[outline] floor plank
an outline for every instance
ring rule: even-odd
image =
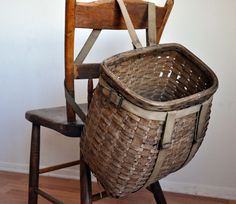
[[[27,204],[27,190],[28,176],[24,174],[0,171],[0,204]],[[79,204],[80,197],[79,194],[79,181],[75,180],[47,177],[41,177],[40,181],[40,185],[42,189],[60,199],[66,204]],[[204,197],[173,193],[165,192],[165,194],[168,204],[236,204],[236,201],[232,201],[221,199],[210,198]],[[146,190],[142,190],[125,198],[119,199],[120,200],[108,198],[95,202],[97,204],[156,204],[150,192]],[[39,204],[47,204],[51,203],[40,197],[39,198]],[[100,186],[94,185],[94,191],[98,191]]]

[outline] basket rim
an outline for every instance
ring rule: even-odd
[[[112,87],[115,86],[115,90],[119,92],[124,98],[138,106],[142,106],[139,104],[145,103],[146,105],[141,107],[143,108],[149,110],[158,110],[167,108],[169,110],[175,109],[175,107],[180,106],[187,103],[190,104],[187,106],[198,104],[210,98],[216,91],[218,87],[218,79],[214,72],[201,60],[189,50],[183,46],[179,44],[175,43],[170,43],[166,44],[161,44],[138,49],[124,52],[121,53],[108,58],[101,63],[100,71],[101,75]],[[165,51],[175,51],[181,54],[195,64],[203,71],[205,71],[211,78],[213,82],[209,88],[186,97],[176,99],[167,101],[156,101],[148,99],[138,94],[134,91],[126,87],[124,83],[122,83],[112,71],[108,68],[110,63],[114,63],[114,61],[118,61],[123,60],[140,55],[144,55],[148,52],[152,52],[156,50]]]

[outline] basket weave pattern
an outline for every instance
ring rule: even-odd
[[[142,58],[130,60],[130,59],[115,66],[110,68],[113,73],[118,76],[120,81],[132,90],[145,98],[155,101],[166,101],[184,97],[206,89],[208,85],[203,72],[197,72],[197,67],[192,65],[192,63],[184,58],[181,58],[178,53],[172,52],[159,53],[161,54],[155,55],[143,56]],[[144,66],[146,70],[142,69]],[[195,76],[193,79],[191,75]]]
[[[167,51],[165,52],[154,52],[146,53],[145,55],[128,57],[117,61],[118,62],[112,62],[116,59],[108,60],[107,65],[112,74],[128,89],[143,97],[143,100],[147,100],[163,102],[183,98],[205,90],[211,86],[212,80],[205,72],[201,70],[187,58],[183,57],[181,53],[174,51]],[[188,106],[186,102],[185,104],[175,104],[175,107],[172,107],[171,110],[176,109],[182,109]],[[131,101],[138,105],[147,109],[154,109],[146,106],[146,104],[141,101]],[[158,107],[158,111],[169,111],[170,108],[167,106],[162,108]],[[116,84],[112,84],[118,91],[120,87],[116,87]]]
[[[190,115],[176,120],[176,121],[174,130],[172,134],[172,138],[173,140],[168,152],[168,153],[161,169],[158,176],[155,181],[160,179],[168,175],[168,174],[177,170],[181,167],[187,158],[191,147],[195,129],[195,123],[197,118],[195,113]]]
[[[160,140],[164,122],[146,120],[126,111],[127,110],[121,109],[117,110],[115,106],[108,101],[106,97],[96,90],[90,105],[90,110],[87,119],[87,124],[84,130],[84,134],[81,138],[81,149],[85,159],[85,161],[90,161],[89,166],[104,187],[106,189],[113,189],[109,193],[117,197],[136,191],[141,188],[151,173],[155,164],[158,151],[158,145]]]
[[[122,197],[156,181],[181,168],[191,160],[199,148],[205,135],[210,116],[211,103],[210,99],[216,90],[218,85],[217,79],[213,72],[204,64],[193,56],[190,52],[178,47],[171,46],[163,48],[148,48],[126,53],[112,57],[105,61],[101,70],[101,77],[113,90],[107,95],[102,91],[103,87],[102,83],[97,87],[94,93],[87,117],[86,124],[81,139],[81,150],[85,160],[104,188],[112,197]],[[140,114],[130,111],[121,105],[119,107],[112,102],[110,97],[113,92],[119,93],[125,100],[130,102],[141,109],[157,113],[158,118],[150,119],[150,115],[143,117]],[[160,119],[159,115],[165,115]]]
[[[165,121],[146,120],[126,111],[123,109],[117,109],[114,104],[110,103],[106,97],[102,95],[98,89],[94,93],[93,99],[91,103],[86,125],[81,138],[81,148],[85,161],[87,161],[91,169],[95,174],[99,181],[110,194],[114,197],[121,197],[138,190],[144,185],[151,174],[157,158],[160,140],[163,130]],[[185,117],[177,119],[174,127],[172,144],[169,148],[168,154],[160,170],[158,175],[153,182],[160,179],[177,170],[183,165],[187,158],[191,148],[194,135],[197,114],[192,114]],[[206,119],[204,131],[201,133],[205,134],[209,118],[210,111]]]

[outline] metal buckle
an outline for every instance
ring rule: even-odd
[[[103,87],[103,86],[99,84],[99,88],[101,93],[104,94],[103,91],[105,88],[109,93],[107,97],[106,96],[106,100],[108,103],[112,103],[117,107],[115,108],[120,109],[122,105],[124,98],[124,97],[115,90],[111,88],[112,89],[106,88],[108,87]],[[113,93],[116,97],[116,99],[119,99],[115,101],[112,101],[112,97]]]

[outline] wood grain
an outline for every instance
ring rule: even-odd
[[[0,171],[0,204],[23,204],[27,203],[27,191],[28,175],[24,174]],[[41,177],[40,184],[41,188],[60,199],[61,199],[67,204],[78,204],[80,199],[79,190],[79,180],[64,179],[48,177]],[[169,204],[236,204],[236,201],[232,201],[228,200],[211,198],[173,193],[164,192],[168,203]],[[119,199],[120,200],[107,198],[103,200],[97,201],[96,204],[151,204],[155,204],[154,199],[150,192],[146,190],[142,190],[125,198]],[[45,200],[39,196],[39,204],[48,204],[49,202]],[[94,188],[94,192],[98,192],[100,189],[95,183]]]
[[[76,20],[75,21],[75,26],[81,28],[104,29],[127,29],[125,22],[121,14],[120,9],[116,1],[112,0],[97,1],[89,3],[77,2],[76,6],[75,15]],[[124,0],[129,14],[135,28],[138,29],[143,29],[147,28],[148,24],[147,19],[148,6],[148,2],[137,0]],[[157,28],[161,27],[167,8],[165,7],[156,7],[157,15]]]
[[[65,85],[71,96],[74,98],[74,49],[74,38],[75,18],[75,11],[74,13],[76,1],[74,0],[67,0],[66,3],[66,11],[65,16],[66,14],[65,21]],[[76,117],[74,112],[71,106],[70,106],[67,101],[66,105],[67,111],[67,118],[68,122],[74,122],[76,121]]]
[[[39,109],[35,110],[27,111],[25,115],[26,119],[35,124],[49,128],[61,133],[62,134],[66,136],[73,137],[79,137],[81,133],[83,127],[83,123],[79,118],[76,122],[72,123],[67,121],[66,114],[66,107],[64,106],[60,106],[62,107],[58,107]],[[80,108],[86,113],[87,113],[87,104],[79,104]]]

